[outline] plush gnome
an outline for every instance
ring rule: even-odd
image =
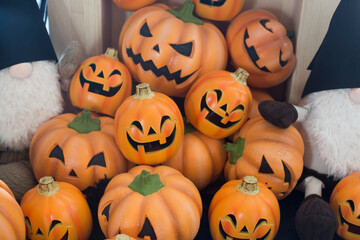
[[[64,79],[65,88],[80,62],[81,51],[78,42],[73,42],[69,44],[58,62],[54,49],[43,21],[41,13],[35,0],[13,0],[9,1],[1,1],[0,6],[0,112],[0,178],[10,187],[19,202],[25,192],[37,184],[28,159],[28,150],[33,134],[42,123],[63,111],[63,100],[60,77]]]
[[[360,25],[360,1],[342,0],[338,6],[331,20],[328,31],[318,51],[309,66],[311,72],[304,89],[302,98],[296,106],[285,102],[264,101],[259,104],[259,111],[264,118],[275,125],[286,129],[292,122],[298,128],[304,140],[305,145],[304,164],[305,168],[299,186],[305,193],[305,198],[297,212],[295,221],[298,234],[301,239],[322,239],[326,240],[333,239],[336,228],[336,217],[325,196],[330,196],[331,192],[338,181],[351,173],[360,171],[360,57],[360,29],[356,26]]]

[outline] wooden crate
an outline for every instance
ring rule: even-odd
[[[118,37],[122,26],[128,16],[130,16],[131,12],[120,11],[111,0],[48,0],[48,7],[50,35],[56,51],[59,56],[68,43],[73,40],[77,40],[81,42],[84,50],[84,58],[91,56],[102,54],[107,47],[117,48],[118,42]],[[295,69],[292,75],[287,81],[284,94],[287,101],[295,103],[299,100],[309,73],[307,68],[311,60],[315,54],[327,30],[329,23],[331,17],[340,0],[247,0],[244,9],[262,8],[270,11],[277,16],[287,29],[291,29],[295,30],[296,34],[294,41],[294,45],[297,61]],[[159,0],[156,2],[161,2],[171,4],[180,4],[185,0]]]

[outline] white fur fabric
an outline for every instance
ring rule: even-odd
[[[14,150],[23,150],[29,147],[32,136],[41,124],[52,117],[62,112],[63,104],[59,81],[59,77],[56,64],[49,61],[38,61],[32,63],[33,68],[32,75],[26,79],[12,79],[7,68],[0,71],[0,146],[4,146]]]
[[[325,167],[329,176],[333,176],[338,180],[353,172],[360,171],[360,105],[352,102],[349,98],[349,89],[340,89],[338,90],[331,90],[318,92],[310,94],[300,101],[299,105],[310,109],[310,113],[307,119],[301,122],[301,126],[299,130],[303,137],[305,144],[305,157],[311,159],[304,159],[305,164],[314,161],[323,161],[322,163]]]

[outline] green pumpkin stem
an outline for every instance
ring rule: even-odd
[[[224,147],[225,150],[230,153],[230,158],[229,160],[230,164],[236,164],[237,161],[243,154],[245,142],[245,139],[239,137],[239,138],[236,139],[235,143],[230,143],[230,142],[225,144]]]
[[[237,189],[242,192],[249,195],[254,195],[258,193],[259,193],[259,187],[257,184],[257,178],[253,176],[245,176],[240,184],[237,185]]]
[[[101,130],[100,123],[100,119],[95,118],[91,118],[91,113],[89,109],[84,109],[81,113],[81,115],[74,118],[74,120],[68,124],[68,127],[72,129],[73,129],[79,133],[84,134],[89,133],[93,131],[99,131]]]
[[[55,194],[58,192],[59,188],[58,184],[55,182],[53,177],[49,176],[45,176],[45,177],[40,178],[38,187],[36,189],[39,194],[43,196],[47,196],[47,197]]]
[[[128,186],[130,189],[141,194],[145,196],[152,194],[158,191],[165,186],[164,185],[163,183],[162,183],[158,174],[155,174],[151,175],[149,171],[143,170],[140,175],[136,176],[132,183]]]
[[[152,91],[149,84],[147,83],[143,83],[136,85],[136,92],[133,97],[135,99],[148,99],[153,97],[154,96],[155,96],[154,92],[152,92]]]
[[[193,23],[199,25],[203,25],[204,23],[203,21],[195,16],[194,16],[193,12],[195,7],[195,4],[191,1],[185,1],[181,9],[179,9],[167,10],[177,18],[187,23]]]
[[[245,70],[241,68],[238,68],[235,72],[231,73],[230,74],[230,75],[243,85],[247,85],[247,81],[246,83],[248,76],[249,78],[249,73]]]
[[[118,60],[118,51],[116,49],[112,48],[107,48],[107,49],[104,55],[110,57],[114,58]]]

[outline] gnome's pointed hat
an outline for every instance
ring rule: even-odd
[[[327,34],[319,48],[308,69],[312,71],[311,72],[304,89],[302,96],[315,92],[326,90],[346,88],[360,88],[360,0],[341,0],[341,1],[332,17]]]
[[[0,3],[0,70],[22,62],[30,62],[44,60],[52,60],[57,61],[56,53],[55,52],[41,15],[40,10],[35,0],[2,0]]]

